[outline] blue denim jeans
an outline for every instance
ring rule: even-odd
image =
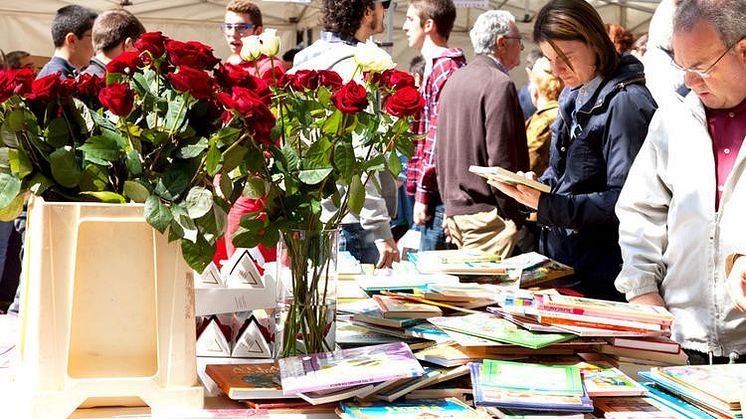
[[[427,213],[431,218],[423,225],[415,225],[415,230],[420,231],[421,235],[420,247],[419,251],[438,250],[442,250],[448,248],[445,239],[445,234],[443,230],[444,205],[438,195],[427,205]]]
[[[342,224],[339,242],[339,250],[349,252],[362,263],[371,264],[377,264],[379,257],[379,253],[375,244],[375,240],[371,233],[367,232],[359,223],[355,224]]]

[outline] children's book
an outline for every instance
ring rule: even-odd
[[[584,395],[583,383],[579,368],[574,365],[547,365],[497,360],[485,359],[480,369],[480,384],[484,387],[491,387],[509,390],[526,391],[539,394],[572,395]]]
[[[537,349],[575,338],[570,334],[548,333],[535,333],[518,327],[512,323],[488,313],[480,313],[463,316],[430,318],[428,321],[443,329],[451,330],[485,339],[518,345],[533,349]]]
[[[457,276],[439,273],[423,275],[418,272],[404,273],[393,272],[387,275],[384,274],[359,276],[355,278],[358,285],[367,292],[372,292],[384,290],[407,290],[420,289],[425,290],[429,285],[436,284],[456,284],[460,281]]]
[[[640,396],[648,393],[645,388],[618,369],[611,367],[600,367],[596,365],[584,362],[577,364],[581,372],[586,392],[590,397],[611,396]]]
[[[469,167],[469,171],[486,179],[500,182],[512,185],[516,185],[521,184],[537,190],[541,192],[549,193],[552,190],[550,186],[528,178],[524,176],[498,166],[489,167],[477,166],[473,165]]]
[[[409,301],[389,296],[379,295],[375,295],[374,298],[380,307],[383,318],[406,319],[416,319],[439,316],[443,314],[439,307],[431,305]]]
[[[279,376],[279,368],[273,361],[253,364],[207,364],[205,372],[225,393],[229,398],[238,400],[259,398],[264,399],[289,398],[282,393],[282,388],[276,381]]]
[[[388,327],[399,328],[403,328],[414,325],[421,321],[417,318],[407,317],[396,318],[398,317],[385,316],[383,312],[379,309],[367,311],[359,313],[355,313],[352,318],[355,321],[378,325]],[[437,312],[441,312],[439,308]]]
[[[677,413],[651,397],[594,397],[593,401],[595,409],[594,414],[598,417],[622,419],[635,418],[683,419],[687,417]]]
[[[677,354],[681,352],[681,347],[679,343],[674,341],[669,338],[635,338],[615,337],[608,339],[609,343],[615,347],[624,348],[630,348],[640,350],[654,351],[673,354]]]
[[[297,396],[309,403],[313,405],[321,405],[348,399],[363,394],[367,394],[375,384],[364,384],[349,387],[339,388],[332,388],[334,389],[298,393]]]
[[[423,418],[474,419],[485,418],[475,410],[459,400],[453,398],[449,398],[444,400],[423,400],[392,403],[384,403],[380,402],[372,403],[342,403],[340,406],[340,413],[347,415],[346,417],[352,419],[370,419],[379,418],[412,419]]]
[[[562,295],[549,295],[541,295],[536,308],[545,311],[553,311],[579,315],[586,315],[635,320],[643,322],[652,322],[664,325],[670,325],[673,320],[673,316],[666,308],[659,306],[629,303]]]
[[[469,374],[469,368],[466,365],[453,368],[433,368],[425,367],[425,374],[419,377],[408,379],[393,387],[380,392],[374,395],[374,398],[390,402],[398,399],[410,392],[414,390],[427,387],[438,383]]]
[[[494,407],[487,407],[486,411],[494,417],[500,419],[582,419],[591,418],[593,417],[583,413],[565,412],[554,412],[550,413],[525,409],[498,408]]]
[[[408,346],[402,342],[346,349],[336,351],[285,358],[278,361],[280,367],[283,392],[290,395],[307,392],[320,391],[378,382],[399,378],[413,377],[422,375],[424,371]]]
[[[339,345],[344,346],[358,346],[391,343],[400,341],[401,340],[393,336],[378,333],[360,326],[347,322],[338,321],[336,328],[336,340]]]
[[[441,273],[456,275],[498,275],[507,273],[505,268],[501,266],[499,262],[501,258],[499,255],[492,255],[477,250],[459,249],[457,250],[441,250],[425,251],[409,255],[420,273],[426,274]]]

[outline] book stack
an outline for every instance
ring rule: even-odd
[[[688,362],[688,357],[682,350],[679,344],[665,337],[649,338],[629,338],[616,337],[608,339],[610,344],[599,346],[598,352],[607,355],[612,363],[619,368],[629,368],[633,369],[637,365],[643,366],[647,369],[652,366],[665,366],[686,365]]]
[[[746,364],[726,364],[722,365],[709,365],[687,366],[657,367],[651,368],[650,372],[639,374],[652,383],[643,383],[650,389],[652,397],[671,408],[681,412],[698,412],[699,417],[709,417],[742,418],[742,410],[741,401],[744,397],[744,389],[746,389]]]
[[[400,418],[412,419],[410,418],[448,418],[477,419],[485,417],[475,410],[459,400],[453,398],[449,398],[444,400],[425,400],[402,402],[390,404],[384,403],[341,403],[337,412],[340,418],[347,419]]]
[[[506,270],[499,262],[501,258],[499,255],[492,255],[479,250],[461,249],[456,250],[441,250],[427,251],[416,253],[410,253],[409,258],[415,265],[418,271],[424,274],[443,273],[455,275],[502,275],[506,274]]]
[[[643,337],[658,336],[669,336],[673,315],[663,307],[619,302],[555,294],[535,293],[523,290],[511,290],[503,293],[500,303],[502,311],[510,314],[531,318],[542,324],[554,326],[579,336]]]
[[[545,365],[485,359],[483,363],[470,363],[470,367],[475,405],[546,412],[593,412],[593,406],[584,388],[579,368],[573,365]]]
[[[282,390],[284,395],[295,395],[313,404],[319,404],[346,399],[362,394],[369,394],[376,383],[391,382],[404,378],[418,377],[425,373],[410,349],[404,342],[393,343],[356,348],[279,359]]]

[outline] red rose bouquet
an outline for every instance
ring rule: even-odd
[[[145,217],[150,224],[173,240],[180,240],[183,254],[189,265],[200,272],[212,259],[216,242],[223,235],[227,211],[243,190],[250,171],[245,161],[247,154],[269,140],[275,119],[269,108],[270,98],[267,83],[246,74],[235,75],[219,63],[211,48],[198,42],[178,42],[157,33],[146,33],[135,43],[137,51],[124,53],[108,64],[106,80],[84,75],[75,80],[60,80],[55,74],[34,81],[35,74],[28,70],[0,70],[0,129],[3,142],[0,152],[0,218],[6,220],[16,217],[22,210],[26,198],[32,193],[51,201],[99,201],[117,203],[136,202],[145,204]],[[214,186],[218,174],[223,174],[218,186]]]
[[[289,356],[299,351],[310,353],[333,350],[335,288],[333,284],[336,271],[331,265],[336,254],[335,232],[348,211],[359,214],[366,199],[366,185],[380,189],[378,175],[387,172],[396,177],[402,169],[398,153],[411,157],[414,136],[409,129],[412,119],[424,107],[424,100],[414,86],[414,78],[408,74],[394,69],[389,55],[372,44],[360,44],[354,58],[357,68],[349,81],[332,70],[302,70],[268,81],[272,86],[272,105],[277,121],[267,142],[255,141],[246,166],[251,171],[244,190],[245,195],[266,201],[262,212],[245,215],[233,240],[236,247],[252,247],[259,243],[272,245],[279,241],[282,245],[278,258],[278,327],[275,344],[278,355]],[[245,49],[254,47],[257,51],[242,51],[242,56],[250,60],[276,51],[276,40],[263,36],[244,41]]]

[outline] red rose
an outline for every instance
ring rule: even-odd
[[[282,89],[286,88],[288,85],[292,85],[295,76],[293,74],[285,73],[284,73],[277,78],[276,79],[274,83],[275,83],[275,87]]]
[[[213,81],[209,74],[203,71],[194,69],[187,66],[181,66],[178,73],[169,73],[167,76],[174,88],[180,92],[189,92],[195,99],[206,99],[212,95],[213,89]]]
[[[368,105],[367,92],[365,88],[354,81],[351,81],[332,94],[331,99],[334,104],[342,113],[349,114],[353,114],[365,109]]]
[[[342,79],[337,72],[328,70],[318,70],[318,82],[319,84],[328,88],[331,90],[335,90],[341,87],[343,83]]]
[[[131,51],[127,52],[123,52],[107,64],[107,71],[110,73],[126,74],[130,75],[134,73],[138,67],[142,67],[143,63],[138,52]]]
[[[30,69],[25,68],[21,69],[12,70],[14,82],[14,93],[21,95],[25,95],[31,91],[32,84],[36,77],[36,72]]]
[[[292,80],[292,86],[295,90],[299,91],[303,91],[304,89],[313,90],[317,89],[318,83],[318,72],[314,70],[301,70],[296,72]]]
[[[414,77],[408,73],[398,70],[393,69],[389,69],[384,71],[381,75],[381,80],[383,85],[388,88],[395,89],[400,89],[407,86],[414,87],[415,83]]]
[[[127,83],[112,83],[102,89],[101,90],[98,97],[102,105],[110,110],[114,114],[121,117],[124,117],[130,114],[134,105],[134,92],[132,91]]]
[[[403,117],[415,115],[422,110],[425,104],[422,96],[413,86],[407,86],[398,90],[388,97],[385,108],[388,113],[394,116]]]
[[[213,55],[213,49],[209,46],[196,41],[183,42],[172,40],[168,40],[165,44],[169,59],[172,64],[176,66],[186,66],[202,70],[212,69],[220,60]]]
[[[254,130],[254,140],[263,144],[269,144],[272,142],[271,137],[271,131],[275,124],[275,117],[259,96],[252,90],[241,87],[234,87],[231,95],[222,92],[218,94],[218,99],[226,108],[234,110],[241,114],[246,119],[246,126]]]
[[[62,82],[58,74],[54,73],[32,81],[31,92],[26,95],[29,99],[47,102],[55,101],[63,91]]]
[[[13,95],[15,88],[15,81],[13,75],[11,71],[0,70],[0,103],[5,102],[9,97]]]
[[[363,72],[363,77],[364,81],[370,84],[374,84],[374,85],[379,83],[381,79],[381,73],[377,73],[368,71]]]
[[[140,54],[145,62],[150,62],[150,59],[157,59],[162,57],[166,51],[165,44],[169,38],[165,37],[161,32],[149,32],[141,35],[135,43],[134,46],[141,54]]]
[[[243,87],[254,91],[268,106],[271,102],[271,93],[267,80],[258,78],[249,73],[243,65],[224,64],[220,64],[214,74],[219,85],[224,89],[229,91],[234,87]]]
[[[79,98],[97,97],[101,89],[104,85],[104,80],[98,76],[88,73],[83,73],[78,78],[75,87],[75,96]]]

